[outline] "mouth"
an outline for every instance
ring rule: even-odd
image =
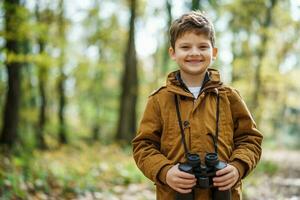
[[[191,64],[199,64],[204,62],[204,60],[193,59],[191,60],[187,60],[184,62]]]

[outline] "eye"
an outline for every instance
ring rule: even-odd
[[[185,45],[180,47],[183,49],[188,49],[190,47],[186,45]]]
[[[198,47],[201,48],[199,49],[205,50],[209,48],[210,47],[206,45],[202,45]]]

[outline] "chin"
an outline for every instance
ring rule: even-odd
[[[184,73],[192,75],[200,75],[204,73],[207,69],[206,67],[205,69],[193,70],[184,70],[183,69]]]

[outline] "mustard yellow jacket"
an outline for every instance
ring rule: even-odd
[[[151,180],[155,182],[157,198],[159,200],[174,200],[176,192],[166,184],[166,173],[174,164],[185,162],[184,149],[181,139],[181,135],[177,117],[174,96],[176,94],[180,96],[179,100],[182,122],[185,123],[184,132],[186,141],[189,151],[200,155],[202,163],[204,162],[204,157],[207,152],[214,152],[214,146],[211,138],[208,133],[215,134],[216,124],[216,93],[219,93],[220,101],[219,106],[219,124],[218,151],[219,159],[228,163],[234,166],[238,169],[240,176],[238,183],[232,189],[232,199],[237,200],[242,198],[241,187],[241,179],[247,175],[256,165],[260,158],[261,154],[261,144],[263,136],[257,129],[253,119],[243,100],[235,89],[223,85],[217,70],[208,69],[207,75],[208,79],[204,85],[196,101],[192,94],[182,86],[182,83],[176,75],[178,71],[170,73],[167,79],[167,84],[152,94],[149,98],[136,137],[132,140],[134,158],[139,169]],[[195,200],[209,200],[212,192],[208,189],[201,189],[195,188]]]

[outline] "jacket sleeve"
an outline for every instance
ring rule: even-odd
[[[150,96],[147,103],[136,137],[132,140],[133,152],[133,156],[138,167],[144,174],[144,175],[157,184],[165,184],[165,179],[166,169],[168,169],[173,165],[171,161],[166,158],[160,151],[160,143],[162,128],[162,119],[160,109],[157,101],[155,96]]]
[[[230,99],[230,106],[232,114],[233,121],[234,127],[234,134],[233,138],[234,142],[234,149],[233,153],[230,158],[230,163],[237,168],[240,174],[240,179],[241,179],[248,175],[255,167],[260,159],[262,150],[261,145],[263,137],[262,135],[256,127],[256,125],[245,103],[237,91],[233,89],[229,97]]]

